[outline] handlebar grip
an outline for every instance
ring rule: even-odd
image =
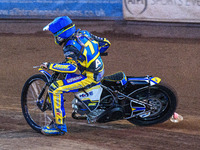
[[[105,53],[100,53],[100,56],[108,56],[108,52],[103,52]]]
[[[33,68],[40,68],[40,66],[33,66]]]

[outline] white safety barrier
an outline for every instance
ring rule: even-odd
[[[185,22],[200,23],[200,0],[123,0],[123,15],[125,20],[134,20],[151,21],[155,21],[174,22]]]

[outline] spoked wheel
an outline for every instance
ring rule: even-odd
[[[46,85],[47,81],[46,77],[40,73],[29,78],[24,85],[21,96],[21,105],[23,114],[27,122],[32,128],[38,132],[40,132],[42,127],[48,125],[52,120],[52,108],[50,100],[48,94],[48,86]]]
[[[169,87],[161,85],[157,85],[150,87],[150,89],[146,88],[139,91],[130,95],[133,98],[137,99],[141,101],[148,102],[152,107],[147,115],[140,115],[134,118],[128,119],[128,121],[136,125],[143,126],[153,125],[154,124],[161,123],[167,120],[172,116],[176,109],[177,102],[175,94]]]

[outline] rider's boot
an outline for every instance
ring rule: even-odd
[[[45,135],[64,135],[67,131],[66,120],[64,117],[63,122],[63,124],[57,124],[53,121],[48,125],[44,127],[41,129],[41,133],[43,133]]]

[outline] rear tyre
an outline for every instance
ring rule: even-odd
[[[47,125],[52,121],[52,117],[51,104],[49,100],[48,93],[48,86],[45,86],[47,82],[47,80],[45,76],[41,74],[36,74],[29,78],[24,85],[21,95],[21,106],[23,114],[27,122],[35,131],[40,132],[42,127]],[[41,93],[42,89],[44,89],[44,92],[41,97],[40,100],[37,100],[40,93]],[[45,105],[45,107],[42,107],[42,105],[45,99],[47,99]]]
[[[141,100],[146,102],[147,101],[152,104],[155,109],[156,110],[151,111],[151,114],[147,117],[142,118],[142,116],[138,116],[134,118],[128,119],[128,121],[136,125],[141,126],[147,126],[155,124],[161,123],[167,120],[172,116],[176,109],[177,103],[177,101],[175,93],[173,90],[165,85],[156,85],[151,87],[150,88],[150,93],[148,93],[148,88],[140,90],[137,92],[130,95],[130,97]]]

